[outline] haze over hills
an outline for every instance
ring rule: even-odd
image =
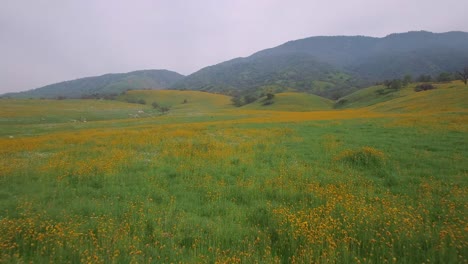
[[[106,74],[101,76],[89,77],[57,83],[24,92],[4,94],[3,97],[26,98],[41,98],[54,98],[59,97],[74,98],[87,97],[95,95],[104,95],[117,94],[127,90],[140,89],[164,89],[169,87],[185,76],[175,72],[166,70],[141,70],[127,73]]]
[[[394,78],[400,78],[404,75],[409,74],[415,77],[421,74],[438,74],[442,72],[452,72],[460,69],[468,64],[468,33],[461,32],[434,33],[423,31],[396,34],[392,34],[382,38],[359,36],[346,36],[312,37],[288,42],[276,47],[260,51],[248,57],[235,59],[202,69],[178,82],[174,87],[180,89],[189,89],[235,93],[239,91],[249,92],[265,89],[281,90],[287,88],[291,88],[301,91],[305,91],[328,97],[335,97],[344,95],[377,81]]]
[[[196,90],[233,95],[259,94],[269,92],[300,91],[336,99],[379,81],[387,79],[400,78],[408,74],[415,78],[421,74],[436,75],[442,72],[454,72],[468,65],[468,32],[433,33],[424,31],[414,31],[405,33],[392,34],[382,38],[359,36],[322,36],[290,41],[279,46],[259,51],[248,57],[234,59],[204,68],[186,77],[177,73],[166,70],[152,70],[138,71],[122,74],[107,74],[102,76],[85,78],[53,84],[25,92],[5,94],[10,97],[43,97],[50,98],[61,97],[76,98],[93,95],[115,94],[130,89],[163,89]]]

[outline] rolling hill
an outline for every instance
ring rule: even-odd
[[[278,91],[289,89],[308,92],[334,99],[350,93],[378,81],[395,78],[400,78],[407,74],[417,77],[422,74],[434,75],[443,72],[452,72],[463,68],[468,62],[468,33],[461,32],[434,33],[423,31],[393,34],[381,38],[358,36],[345,36],[313,37],[299,40],[291,41],[276,47],[260,51],[246,58],[238,58],[199,70],[176,83],[172,88],[200,90],[232,94],[241,93],[253,93],[263,91],[265,87],[272,87]]]
[[[288,42],[276,47],[263,50],[244,58],[238,58],[204,68],[186,77],[175,72],[164,70],[147,70],[83,78],[49,85],[25,92],[6,94],[2,97],[25,98],[88,98],[113,96],[127,90],[152,89],[171,89],[204,91],[235,96],[253,95],[258,97],[266,93],[277,93],[292,91],[311,93],[331,99],[337,99],[365,87],[386,79],[400,78],[409,74],[414,78],[420,75],[435,75],[445,72],[454,72],[468,65],[468,32],[433,33],[424,31],[414,31],[405,33],[392,34],[382,38],[359,36],[330,36],[312,37]]]
[[[241,109],[258,110],[288,111],[302,112],[307,111],[316,111],[331,110],[334,101],[315,95],[295,92],[287,92],[275,94],[274,98],[271,101],[264,97],[261,98],[255,102],[241,107]],[[270,101],[272,103],[267,103]]]
[[[293,87],[297,91],[311,92],[319,95],[323,95],[325,91],[335,88],[350,89],[358,87],[359,81],[355,78],[347,73],[328,63],[322,62],[304,53],[294,53],[292,54],[276,54],[258,57],[239,58],[216,65],[205,68],[185,78],[172,87],[177,89],[198,90],[212,92],[219,92],[231,95],[250,93],[258,91],[273,90],[277,92],[281,92]]]
[[[100,76],[82,78],[58,83],[23,92],[6,94],[2,97],[23,98],[58,98],[60,97],[71,98],[92,97],[98,95],[108,95],[120,93],[130,89],[162,89],[167,88],[185,76],[175,72],[166,70],[142,70],[127,73],[107,74]]]
[[[454,81],[442,83],[432,83],[435,89],[426,91],[416,92],[414,88],[422,83],[413,83],[400,90],[394,90],[386,88],[381,85],[373,86],[362,89],[337,100],[334,106],[335,109],[355,109],[364,108],[369,109],[375,112],[403,113],[410,112],[436,112],[440,113],[448,111],[462,111],[467,108],[466,101],[468,97],[468,88],[460,81]]]
[[[203,111],[214,111],[226,108],[234,108],[231,102],[229,96],[204,92],[196,91],[161,90],[131,90],[120,95],[115,99],[125,102],[137,102],[143,100],[145,104],[151,107],[152,103],[155,102],[159,105],[169,107],[172,112],[179,110],[189,113],[193,113]]]

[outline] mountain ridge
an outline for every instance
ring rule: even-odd
[[[163,89],[167,88],[177,81],[184,77],[184,76],[176,72],[162,69],[164,70],[140,70],[123,73],[108,73],[103,75],[80,78],[56,83],[23,92],[3,94],[3,97],[27,98],[32,97],[54,98],[58,97],[71,98],[77,98],[101,95],[108,95],[120,93],[130,89]]]
[[[444,72],[454,72],[468,65],[468,32],[452,31],[441,33],[434,33],[427,31],[410,31],[403,33],[393,33],[384,37],[352,36],[317,36],[289,41],[277,46],[258,51],[246,57],[240,57],[205,67],[187,76],[168,70],[145,70],[119,74],[112,73],[57,83],[23,92],[6,94],[2,97],[69,97],[76,98],[98,94],[116,94],[130,89],[167,88],[181,90],[198,90],[237,96],[252,94],[259,96],[269,92],[279,92],[292,90],[311,93],[333,99],[338,98],[375,83],[388,79],[400,78],[408,74],[414,77],[421,75],[434,75]],[[150,72],[159,73],[153,76]]]
[[[275,47],[258,51],[247,57],[234,59],[204,68],[188,76],[175,84],[172,88],[179,89],[186,89],[203,90],[237,94],[231,90],[243,93],[263,93],[265,86],[275,86],[278,91],[291,88],[301,91],[306,91],[330,98],[336,98],[350,93],[358,89],[386,79],[402,78],[406,73],[416,77],[423,74],[435,75],[444,72],[453,72],[465,66],[468,61],[468,33],[460,31],[453,31],[442,33],[434,33],[426,31],[411,31],[404,33],[393,33],[381,38],[362,36],[319,36],[289,41]],[[283,61],[278,61],[275,66],[264,62],[274,57],[281,57]],[[264,69],[259,69],[251,66],[264,63]],[[220,76],[228,74],[229,78],[220,81]],[[253,76],[257,78],[246,79],[241,76]],[[324,83],[321,87],[317,82]],[[300,63],[306,61],[310,63]]]

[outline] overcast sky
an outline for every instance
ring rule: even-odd
[[[382,37],[391,33],[419,30],[442,32],[458,30],[468,32],[468,0],[286,0],[126,0],[0,0],[0,93],[27,90],[62,81],[114,72],[125,72],[144,69],[168,69],[187,75],[204,67],[237,57],[246,57],[259,50],[276,46],[290,40],[320,35],[362,35]]]

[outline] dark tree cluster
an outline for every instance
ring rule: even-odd
[[[153,108],[153,109],[157,109],[157,110],[162,113],[160,114],[164,114],[168,112],[169,112],[170,108],[169,106],[163,106],[156,102],[152,102],[152,104],[151,104]]]
[[[419,85],[418,85],[413,89],[417,92],[431,90],[436,88],[431,84],[425,83],[424,83]]]
[[[265,106],[270,105],[274,103],[273,98],[274,100],[275,95],[271,93],[267,93],[266,96],[266,97],[262,102],[263,105]]]
[[[248,95],[240,96],[242,95],[237,95],[231,98],[231,102],[232,102],[234,106],[238,107],[255,102],[257,99],[258,101],[258,97],[252,94],[246,94]]]
[[[402,88],[403,86],[403,84],[401,80],[399,79],[395,79],[391,80],[386,80],[382,83],[389,89],[398,90]]]

